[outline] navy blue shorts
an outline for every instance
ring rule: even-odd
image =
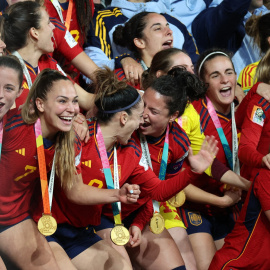
[[[101,221],[100,225],[96,226],[93,226],[96,232],[97,231],[98,231],[109,228],[114,228],[114,220],[112,220],[109,218],[103,215],[101,217]],[[137,210],[132,213],[129,216],[122,220],[122,222],[127,230],[130,227],[133,221],[136,216],[138,211]]]
[[[202,214],[199,212],[191,211],[186,209],[182,209],[185,211],[181,211],[181,215],[183,220],[184,218],[187,222],[187,230],[186,230],[189,235],[191,234],[198,233],[208,233],[213,236],[214,241],[222,239],[229,233],[230,233],[234,226],[235,222],[232,215],[228,214],[229,215],[214,216],[210,216]]]
[[[1,233],[10,228],[26,220],[31,218],[32,217],[28,216],[21,221],[12,225],[8,225],[6,226],[0,225],[0,233]]]
[[[94,227],[83,228],[79,228],[72,226],[68,224],[58,224],[57,230],[56,231],[53,235],[49,236],[46,237],[47,241],[50,242],[57,242],[65,251],[69,257],[71,259],[72,259],[99,241],[102,240],[95,232],[93,228]]]

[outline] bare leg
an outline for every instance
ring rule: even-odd
[[[36,225],[33,220],[27,219],[4,231],[0,235],[0,253],[2,253],[13,262],[21,269],[32,270],[59,269],[55,259],[49,245],[44,236],[39,233],[37,229]]]
[[[116,250],[117,250],[119,254],[121,254],[123,258],[127,261],[131,268],[132,268],[132,265],[128,254],[124,246],[118,246],[113,243],[110,238],[111,228],[106,229],[102,230],[96,232],[97,234],[98,235],[107,242],[107,244]]]
[[[6,270],[6,267],[1,257],[0,258],[0,270]]]
[[[221,249],[224,244],[224,239],[225,238],[221,239],[215,241],[215,245],[217,250]]]
[[[64,250],[58,243],[54,242],[49,242],[49,244],[51,248],[56,259],[58,265],[60,269],[67,270],[75,270],[77,269],[73,264],[68,256]]]
[[[142,233],[142,239],[141,243],[138,247],[132,248],[127,248],[132,262],[133,260],[137,263],[144,269],[151,270],[170,270],[185,264],[178,249],[174,241],[166,229],[160,234],[154,234],[150,231],[149,226],[146,226]]]
[[[174,240],[178,248],[185,263],[185,265],[187,270],[197,270],[196,262],[195,258],[190,241],[187,233],[185,228],[179,227],[176,227],[168,229],[168,231]]]
[[[116,250],[109,246],[105,240],[102,240],[93,245],[89,248],[71,260],[74,265],[75,265],[78,270],[95,270],[99,269],[114,270],[133,270],[127,262]]]
[[[189,235],[189,237],[195,257],[197,264],[197,268],[200,270],[208,270],[210,264],[216,251],[216,248],[213,239],[211,235],[207,233],[196,233]]]

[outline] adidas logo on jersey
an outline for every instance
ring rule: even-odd
[[[23,148],[21,149],[16,150],[14,151],[21,155],[25,156],[25,148]]]
[[[91,160],[86,161],[83,162],[81,163],[88,167],[91,168]]]

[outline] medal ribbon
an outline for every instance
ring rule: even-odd
[[[96,137],[100,154],[102,164],[106,182],[108,190],[109,189],[114,189],[115,187],[112,177],[112,175],[106,150],[104,141],[101,130],[99,124],[97,126],[97,132]],[[121,219],[121,215],[120,211],[116,202],[115,202],[111,204],[114,217],[115,224],[122,224]],[[116,169],[118,173],[118,165],[116,164],[116,168],[114,165],[114,174]],[[119,179],[114,179],[117,183],[115,184],[119,186]],[[118,163],[114,159],[114,163]],[[114,156],[116,152],[117,151],[114,151]],[[115,147],[114,150],[116,150]]]
[[[215,126],[222,144],[227,160],[231,169],[232,170],[233,170],[232,153],[222,127],[220,122],[213,105],[209,98],[207,97],[206,96],[207,102],[207,108],[211,118]]]
[[[74,5],[73,0],[69,0],[69,4],[67,13],[65,25],[68,31],[69,31],[70,27],[72,13],[73,5],[73,3]]]
[[[236,174],[240,175],[240,165],[238,155],[238,144],[237,131],[235,119],[235,107],[233,101],[231,104],[232,122],[232,143],[233,165],[233,170]]]
[[[17,51],[14,51],[12,54],[16,56],[19,60],[22,66],[24,75],[25,75],[27,82],[29,90],[30,90],[30,89],[32,86],[32,81],[28,70],[26,66],[24,61],[21,56]]]
[[[52,170],[50,179],[53,183],[50,183],[50,196],[49,193],[46,165],[45,155],[42,134],[40,119],[38,119],[35,124],[35,128],[36,144],[37,148],[38,160],[40,176],[40,180],[42,193],[43,207],[44,214],[51,215],[51,205],[53,189],[54,177],[55,165],[53,160],[53,163]],[[55,159],[55,153],[54,155],[54,161]],[[51,195],[51,200],[50,198]]]
[[[166,130],[165,140],[162,155],[161,164],[159,174],[159,179],[161,180],[165,180],[167,164],[168,159],[169,143],[169,123]],[[146,138],[143,134],[140,134],[140,140],[142,149],[142,153],[144,156],[146,160],[149,167],[153,170],[149,149]],[[154,213],[159,213],[159,202],[158,202],[155,200],[153,200],[153,203]]]
[[[62,13],[62,9],[60,4],[58,0],[51,0],[51,1],[57,12],[62,23],[66,25],[65,26],[69,32],[71,19],[73,6],[74,5],[73,0],[69,0],[68,10],[67,12],[66,21],[64,22],[63,14]]]
[[[59,0],[51,0],[52,3],[55,8],[62,23],[64,24],[64,21],[62,13],[62,9],[59,2],[57,1]]]

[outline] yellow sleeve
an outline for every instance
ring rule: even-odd
[[[202,144],[205,138],[205,136],[201,128],[200,120],[200,116],[199,115],[191,103],[186,108],[181,118],[182,118],[182,127],[185,131],[188,136],[191,143],[191,147],[193,151],[194,154],[197,154],[200,150]],[[206,173],[210,176],[212,176],[211,173],[211,166],[209,166],[205,172]]]
[[[253,63],[245,67],[240,73],[238,79],[238,84],[240,84],[242,89],[243,89],[246,94],[252,87],[256,82],[255,78],[257,67],[259,63],[259,61],[254,63]]]

